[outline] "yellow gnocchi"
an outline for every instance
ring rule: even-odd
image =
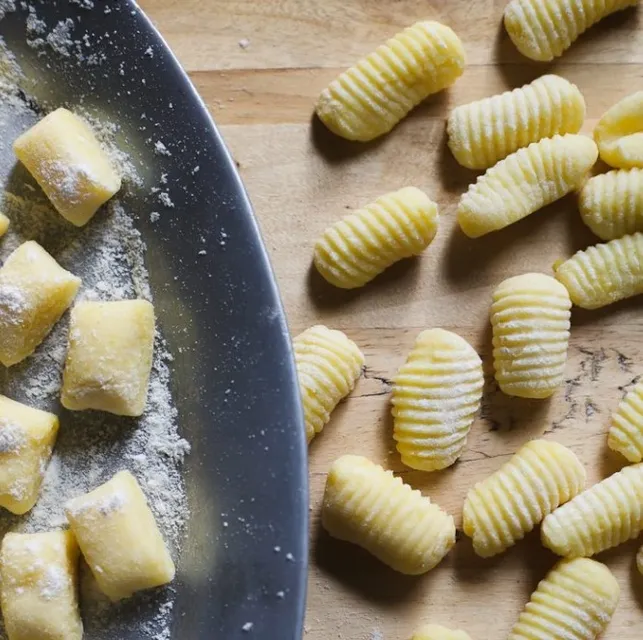
[[[643,529],[643,462],[625,468],[584,491],[546,517],[541,526],[541,538],[544,545],[558,555],[570,557],[590,556],[618,545],[638,536]]]
[[[563,54],[582,33],[607,15],[637,4],[638,0],[511,0],[504,10],[504,22],[507,32],[519,52],[528,58],[538,61],[549,61]]]
[[[10,225],[10,222],[8,218],[4,214],[0,213],[0,237],[4,236],[6,233]]]
[[[579,135],[567,134],[543,139],[517,151],[487,170],[468,190],[461,198],[457,210],[457,220],[463,232],[472,239],[503,228],[520,220],[580,187],[598,155],[597,147],[591,139]]]
[[[538,640],[542,639],[573,640],[595,640],[607,627],[617,606],[620,594],[620,589],[617,581],[609,569],[601,563],[585,558],[561,559],[539,584],[509,635],[509,640]]]
[[[402,31],[336,78],[319,96],[316,107],[317,115],[330,131],[348,140],[369,141],[387,133],[416,106],[430,95],[449,87],[462,75],[466,62],[464,48],[458,36],[448,27],[437,22],[426,21],[417,23]]]
[[[293,340],[293,346],[305,421],[306,435],[308,443],[321,432],[330,419],[331,414],[339,402],[351,392],[360,376],[365,360],[358,346],[341,331],[333,330],[321,325],[315,325],[297,336]]]
[[[37,501],[45,471],[53,450],[59,427],[59,419],[53,414],[30,407],[0,395],[0,505],[15,514],[24,514],[33,508]]]
[[[329,469],[322,507],[322,525],[331,536],[359,545],[393,569],[405,574],[416,575],[428,572],[443,559],[455,543],[455,527],[453,518],[424,496],[388,471],[361,456],[345,455],[336,460]]]
[[[9,533],[3,538],[0,553],[0,595],[6,632],[9,640],[81,640],[83,636],[83,627],[79,611],[78,594],[78,569],[79,549],[73,534],[67,530],[30,534]]]
[[[643,91],[639,91],[626,97],[610,108],[600,119],[594,130],[594,138],[598,146],[601,159],[607,164],[613,167],[625,169],[634,168],[643,168]]]
[[[638,232],[606,243],[596,245],[580,251],[566,261],[559,261],[554,266],[556,278],[566,286],[573,304],[586,309],[595,309],[643,293],[643,233]]]
[[[625,235],[643,231],[643,169],[617,170],[598,175],[588,180],[581,190],[579,196],[579,208],[583,222],[600,238],[606,241],[619,238]]]
[[[528,273],[507,279],[498,286],[494,292],[490,315],[493,331],[493,352],[495,377],[502,391],[509,395],[530,398],[545,398],[551,396],[563,381],[570,332],[571,302],[567,289],[552,277],[538,273]]]
[[[72,302],[81,283],[80,279],[64,269],[39,245],[33,241],[28,241],[18,247],[8,258],[0,270],[0,363],[7,367],[17,364],[29,356],[44,339]]]
[[[90,220],[100,206],[108,200],[121,188],[121,178],[112,166],[108,157],[101,147],[89,125],[79,117],[64,108],[60,108],[49,114],[17,139],[13,147],[17,157],[33,176],[57,210],[63,217],[76,226],[83,226]]]
[[[105,411],[118,415],[139,416],[144,412],[147,398],[149,379],[152,366],[155,320],[153,305],[144,299],[103,302],[82,302],[76,305],[71,312],[68,351],[63,374],[61,401],[64,407],[74,411],[90,409]]]
[[[625,396],[612,416],[610,428],[608,434],[608,445],[611,450],[621,453],[629,462],[636,463],[643,461],[643,381],[639,381]]]
[[[582,464],[571,450],[555,442],[543,440],[533,440],[524,445],[511,459],[489,477],[478,483],[468,492],[463,509],[463,526],[465,534],[472,539],[475,552],[482,557],[490,557],[502,552],[520,540],[557,507],[571,499],[583,489],[586,477]]]
[[[451,332],[439,328],[421,332],[405,363],[398,372],[394,380],[392,398],[392,411],[394,419],[394,437],[403,463],[412,468],[427,471],[433,471],[443,469],[453,464],[463,452],[472,423],[480,405],[484,380],[480,357],[466,340]]]
[[[464,105],[456,107],[449,117],[447,127],[448,145],[456,160],[463,166],[473,169],[487,169],[517,150],[539,140],[559,134],[578,133],[584,121],[586,108],[583,96],[576,86],[560,76],[551,74],[545,75],[522,87]]]
[[[167,584],[174,578],[175,567],[143,492],[134,476],[129,471],[121,471],[110,480],[92,491],[71,500],[65,506],[66,514],[81,551],[94,576],[99,587],[113,602],[129,597],[135,592]]]
[[[471,640],[470,636],[462,630],[452,630],[440,625],[428,624],[418,630],[413,636],[412,640]]]
[[[363,286],[397,261],[418,255],[430,244],[437,233],[439,218],[437,205],[422,191],[413,187],[407,187],[380,197],[365,207],[351,213],[338,222],[326,229],[315,245],[314,264],[318,272],[332,285],[347,289]]]

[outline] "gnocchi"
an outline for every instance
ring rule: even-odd
[[[30,407],[0,395],[0,505],[13,513],[21,515],[31,510],[37,501],[44,474],[53,450],[59,427],[58,417],[53,414]]]
[[[619,404],[616,412],[612,415],[610,428],[608,434],[608,444],[609,448],[623,455],[629,462],[636,463],[643,461],[643,381],[640,381],[628,392]]]
[[[617,606],[620,594],[620,588],[614,576],[606,566],[596,561],[584,558],[562,559],[539,584],[509,635],[509,640],[533,640],[540,638],[575,640],[595,640],[607,627]]]
[[[490,316],[493,329],[493,352],[495,377],[502,391],[509,395],[530,398],[545,398],[551,396],[563,381],[570,332],[571,302],[566,288],[552,277],[537,273],[529,273],[510,278],[501,283],[494,292]]]
[[[480,405],[484,380],[480,357],[466,340],[451,332],[440,329],[431,329],[420,333],[410,354],[394,379],[392,401],[394,424],[394,437],[403,463],[412,468],[427,471],[433,471],[443,469],[453,464],[463,452],[469,431]]]
[[[559,261],[554,266],[555,276],[567,289],[573,304],[586,309],[595,309],[643,293],[643,233],[638,232],[605,243],[596,245],[580,251],[566,261]]]
[[[539,140],[559,134],[577,133],[583,124],[586,109],[584,97],[576,86],[560,76],[550,74],[541,77],[526,85],[504,93],[456,107],[450,114],[447,125],[448,145],[459,164],[471,169],[487,169],[517,150]]]
[[[0,598],[8,640],[81,640],[83,636],[83,626],[79,612],[78,595],[78,566],[79,552],[77,542],[70,531],[54,531],[42,533],[29,534],[7,533],[3,539],[0,554]]]
[[[364,357],[358,346],[342,332],[329,329],[321,324],[308,329],[294,338],[293,345],[304,414],[307,443],[321,432],[330,419],[330,415],[340,401],[351,392],[360,376],[364,362]]]
[[[600,119],[594,130],[594,138],[598,146],[600,157],[607,164],[613,167],[625,169],[634,168],[643,168],[643,91],[639,91],[626,97],[610,108]]]
[[[429,624],[424,626],[415,633],[412,640],[471,640],[470,636],[462,630],[452,630],[440,625]]]
[[[437,232],[439,219],[437,205],[419,189],[408,187],[380,197],[362,209],[356,210],[325,230],[322,236],[315,245],[314,264],[319,273],[332,285],[346,289],[361,287],[399,260],[418,255],[431,243]]]
[[[461,198],[457,210],[457,220],[463,232],[472,239],[503,228],[520,220],[580,187],[598,155],[597,147],[591,139],[579,135],[567,134],[543,139],[517,151],[499,162],[478,179]]]
[[[49,333],[55,324],[71,304],[82,281],[71,273],[65,270],[36,242],[28,241],[18,247],[8,258],[0,270],[0,363],[7,367],[17,364],[32,354]]]
[[[586,476],[583,466],[571,450],[555,442],[543,440],[534,440],[524,445],[511,459],[489,477],[478,483],[468,492],[463,509],[463,532],[472,539],[475,552],[482,557],[491,557],[504,551],[520,540],[557,507],[577,495],[584,487]]]
[[[563,54],[580,35],[597,22],[612,13],[637,4],[637,0],[511,0],[504,10],[504,22],[507,33],[520,53],[526,57],[538,61],[550,61]]]
[[[322,525],[330,535],[341,540],[360,545],[388,566],[404,574],[415,575],[426,573],[437,565],[455,544],[455,527],[453,518],[424,496],[381,467],[360,456],[344,455],[333,463],[328,474],[322,508]]]
[[[76,226],[83,226],[91,219],[99,207],[119,191],[121,184],[121,178],[112,166],[108,157],[101,147],[89,125],[79,117],[64,108],[59,108],[48,115],[20,136],[14,143],[14,153],[36,180],[56,209],[63,217]]]
[[[154,309],[150,302],[143,300],[127,300],[107,302],[81,302],[72,309],[69,334],[69,346],[64,370],[61,400],[64,407],[71,410],[95,409],[126,416],[140,416],[145,408],[152,362],[155,327]]]
[[[541,526],[541,538],[544,545],[556,554],[569,557],[590,556],[618,545],[637,536],[643,529],[643,510],[641,506],[643,499],[643,462],[625,468],[579,494],[570,501],[546,516]]]
[[[7,218],[4,214],[0,213],[0,237],[4,236],[9,228],[10,224],[9,218]]]
[[[430,95],[449,87],[462,75],[466,63],[464,48],[458,36],[448,27],[437,22],[428,21],[417,23],[396,35],[335,79],[319,96],[316,107],[317,115],[330,131],[346,139],[365,142],[372,140],[388,132],[416,106]]]
[[[175,567],[141,488],[134,476],[129,471],[121,471],[110,480],[92,491],[71,500],[65,506],[66,514],[81,551],[94,576],[99,587],[111,600],[116,601],[129,597],[135,592],[167,584],[174,579]]]
[[[579,208],[583,222],[600,238],[605,241],[616,239],[628,234],[643,231],[643,169],[617,170],[598,175],[588,180],[581,190],[579,198]]]

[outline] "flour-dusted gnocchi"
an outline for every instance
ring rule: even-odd
[[[598,155],[597,147],[591,139],[580,135],[568,134],[543,139],[513,153],[489,169],[472,184],[460,200],[457,211],[458,223],[467,236],[475,238],[503,228],[520,220],[580,187]]]
[[[175,568],[167,547],[157,526],[144,494],[136,479],[129,471],[121,471],[110,480],[92,491],[68,502],[65,506],[66,514],[81,551],[94,576],[99,587],[111,600],[116,601],[129,597],[135,592],[167,584],[174,578]]]
[[[452,517],[418,491],[403,483],[401,479],[361,456],[345,455],[336,460],[331,467],[328,474],[322,509],[322,524],[328,533],[333,537],[360,545],[393,569],[405,574],[415,575],[427,572],[438,564],[455,544],[455,525]]]
[[[316,325],[304,331],[293,339],[293,345],[304,414],[307,443],[319,434],[330,419],[330,415],[340,401],[351,392],[360,376],[364,362],[364,357],[358,346],[341,331],[333,330],[321,325]]]
[[[4,214],[0,213],[0,237],[4,236],[9,228],[10,224],[9,218],[7,218]]]
[[[28,241],[18,247],[8,258],[0,270],[0,363],[7,367],[15,364],[27,358],[45,338],[72,302],[81,283],[80,279],[64,269],[39,245],[33,241]]]
[[[625,235],[643,231],[643,169],[616,170],[598,175],[588,180],[581,190],[579,198],[579,207],[582,219],[587,226],[599,237],[606,241],[619,238]]]
[[[32,509],[38,498],[43,477],[55,443],[59,426],[58,418],[53,414],[30,407],[0,395],[0,506],[16,514],[23,514]]]
[[[411,352],[394,379],[392,402],[394,421],[394,436],[403,463],[412,468],[427,471],[433,471],[443,469],[453,464],[463,452],[469,431],[480,405],[484,380],[480,357],[467,341],[454,333],[440,329],[431,329],[420,333]]]
[[[490,315],[493,331],[493,350],[495,377],[502,391],[509,395],[530,398],[545,398],[551,396],[563,381],[570,332],[571,300],[565,287],[552,277],[538,273],[528,273],[507,279],[498,286],[494,292]]]
[[[101,147],[92,130],[84,120],[64,108],[59,108],[48,115],[19,137],[14,144],[15,154],[36,180],[59,213],[75,226],[83,226],[89,221],[101,205],[111,198],[121,187],[121,178],[112,166],[108,157]]]
[[[556,278],[566,286],[573,304],[586,309],[595,309],[643,293],[643,233],[638,232],[603,244],[599,244],[580,251],[566,261],[559,261],[554,266]]]
[[[509,635],[509,640],[543,640],[547,639],[566,640],[595,640],[607,627],[617,606],[620,594],[620,589],[617,581],[609,569],[601,563],[585,558],[561,559],[539,584]]]
[[[471,640],[470,636],[462,630],[452,630],[441,625],[427,624],[420,628],[413,636],[412,640]]]
[[[473,169],[487,169],[510,154],[532,143],[558,134],[577,133],[583,124],[586,109],[584,97],[576,86],[560,76],[551,74],[543,76],[526,85],[504,93],[456,107],[449,117],[447,127],[449,148],[460,165]]]
[[[626,97],[610,108],[600,119],[594,130],[594,138],[598,146],[601,159],[607,164],[613,167],[625,169],[634,168],[643,168],[643,91],[639,91]]]
[[[643,381],[640,381],[627,393],[618,406],[611,419],[611,424],[608,434],[608,445],[610,449],[620,453],[630,462],[635,463],[643,461]]]
[[[505,27],[516,48],[525,56],[536,61],[549,61],[563,54],[580,35],[601,19],[612,13],[637,4],[639,0],[511,0],[505,9],[504,16]]]
[[[571,557],[582,556],[590,556],[618,545],[639,535],[643,528],[643,462],[625,468],[579,494],[569,502],[545,517],[541,529],[541,538],[544,545],[558,555]]]
[[[49,532],[30,534],[7,533],[3,539],[0,554],[0,596],[5,627],[9,640],[81,640],[83,636],[83,626],[79,612],[78,595],[78,564],[79,552],[77,543],[72,533],[68,531]]]
[[[430,95],[449,87],[462,75],[466,62],[464,48],[458,36],[448,27],[437,22],[427,21],[417,23],[396,35],[335,79],[320,95],[316,107],[316,113],[322,121],[333,133],[350,140],[369,141],[388,132],[416,106]]]
[[[69,346],[64,371],[61,401],[64,407],[71,410],[95,409],[126,416],[138,416],[143,413],[147,398],[149,378],[151,372],[155,326],[153,305],[144,299],[106,302],[81,302],[72,309],[69,336]]]
[[[586,477],[582,464],[571,450],[555,442],[543,440],[533,440],[524,445],[508,462],[486,479],[478,483],[468,492],[463,509],[463,526],[465,534],[472,539],[475,552],[482,557],[490,557],[502,552],[520,540],[557,507],[574,497],[583,489]]]
[[[338,222],[326,229],[316,244],[314,252],[314,263],[318,271],[329,283],[341,288],[350,289],[362,286],[399,260],[418,255],[429,245],[437,233],[439,218],[437,205],[422,191],[413,187],[407,187],[380,197],[370,204],[351,213]]]

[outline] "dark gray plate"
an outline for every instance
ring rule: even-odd
[[[37,80],[31,91],[39,104],[78,106],[120,124],[119,145],[131,155],[146,184],[123,198],[128,210],[139,212],[137,224],[148,247],[147,260],[160,327],[173,354],[173,389],[182,431],[193,447],[186,463],[186,481],[191,513],[176,584],[178,593],[171,638],[186,640],[252,638],[288,640],[301,639],[307,558],[307,461],[298,393],[287,328],[269,263],[244,189],[217,130],[176,59],[135,3],[127,0],[95,0],[93,10],[84,10],[82,0],[31,0],[39,16],[51,24],[71,17],[73,40],[81,40],[86,33],[91,46],[81,53],[40,55],[25,43],[25,24],[29,7],[16,1],[17,9],[0,21],[0,33],[28,76]],[[166,210],[152,191],[164,173],[174,207]],[[6,177],[15,161],[3,143],[2,175]],[[155,140],[162,140],[168,153],[153,149]],[[4,139],[12,140],[11,123],[5,123]],[[151,223],[149,217],[153,210],[163,211],[158,221]],[[79,60],[94,53],[96,65]],[[134,631],[123,640],[142,637]]]

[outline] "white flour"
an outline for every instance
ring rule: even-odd
[[[161,336],[157,334],[147,409],[140,419],[124,418],[100,412],[63,412],[58,401],[67,341],[68,313],[29,359],[9,369],[0,366],[0,393],[33,406],[58,413],[62,422],[54,454],[45,474],[41,496],[33,510],[23,517],[0,512],[0,536],[8,531],[35,532],[65,527],[64,502],[102,484],[120,469],[129,469],[138,479],[176,560],[188,511],[180,465],[190,446],[178,433],[177,414],[171,398],[169,364],[172,359]],[[77,300],[111,300],[136,297],[152,299],[148,277],[144,262],[145,244],[124,207],[116,198],[82,230],[67,223],[52,207],[24,169],[17,166],[0,195],[0,210],[12,220],[8,233],[0,242],[0,263],[23,241],[35,239],[64,267],[84,280]],[[141,594],[114,606],[99,592],[89,571],[84,566],[81,581],[82,608],[88,640],[114,640],[135,634],[138,639],[169,640],[175,593],[171,586]],[[20,74],[11,57],[0,51],[0,125],[9,123],[22,129],[38,120],[26,101],[21,99],[18,85]],[[110,142],[118,126],[91,120],[103,145],[123,174],[124,190],[142,184],[130,159]],[[50,50],[68,46],[70,25],[43,26],[34,15],[29,36],[42,39]],[[44,589],[53,597],[57,585],[53,575]],[[0,0],[0,19],[14,4]],[[93,3],[86,0],[76,0],[81,7],[89,9]],[[6,296],[4,308],[20,302]]]

